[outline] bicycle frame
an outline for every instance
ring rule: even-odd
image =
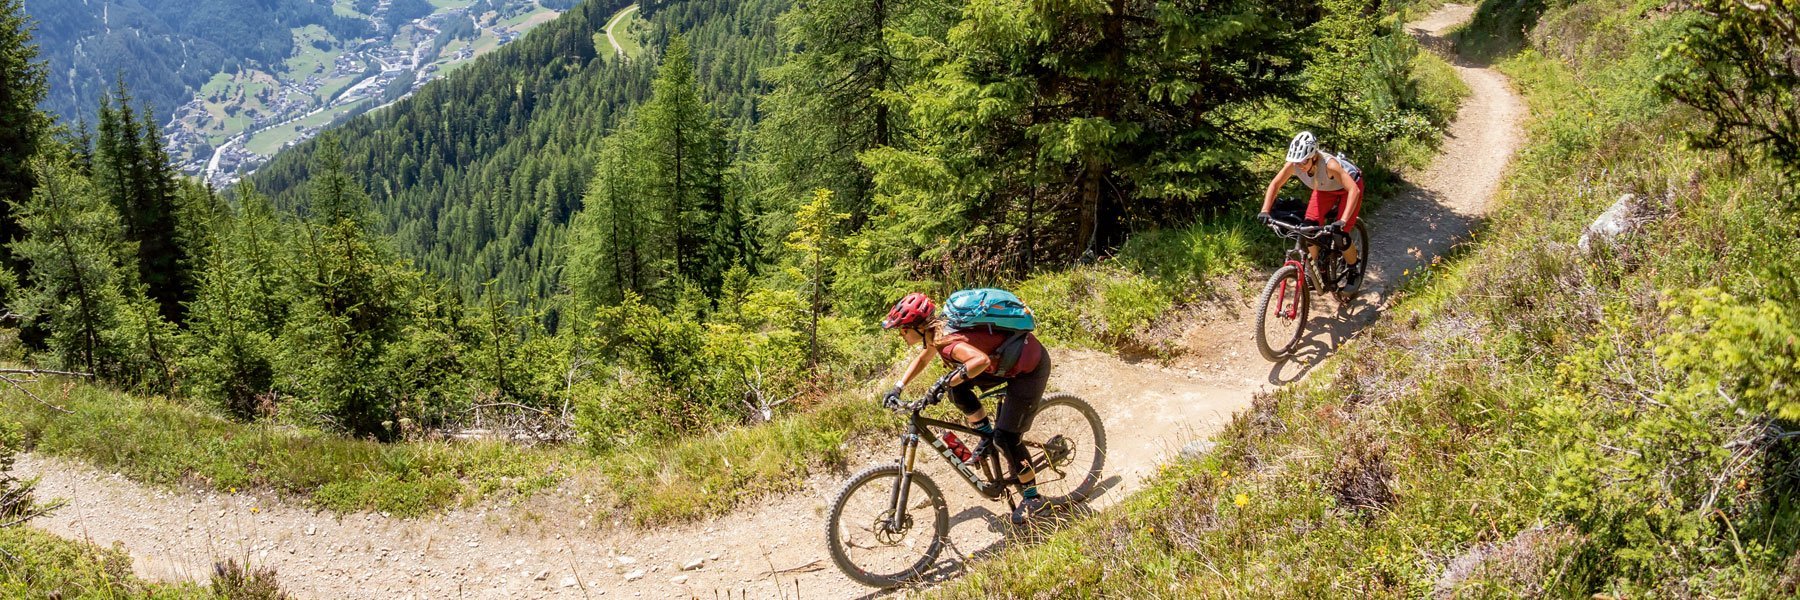
[[[916,410],[909,413],[908,427],[902,437],[901,473],[892,495],[889,526],[898,531],[906,525],[900,521],[909,498],[911,476],[915,469],[921,433],[931,440],[931,445],[978,494],[992,501],[1006,497],[1010,509],[1016,507],[1012,499],[1009,486],[1018,483],[1014,477],[1002,477],[1003,468],[1000,449],[992,449],[979,459],[983,473],[977,474],[969,462],[960,461],[932,428],[966,433],[981,441],[991,441],[991,437],[964,424],[923,417]],[[979,400],[999,396],[994,412],[998,413],[1005,398],[1006,386],[1000,386],[979,396]],[[1039,454],[1030,458],[1032,470],[1039,473],[1047,463]],[[1025,441],[1026,448],[1043,449],[1043,444]]]

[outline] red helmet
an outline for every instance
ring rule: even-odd
[[[881,324],[884,329],[920,325],[929,321],[936,308],[934,303],[928,295],[916,292],[907,295],[895,304]]]

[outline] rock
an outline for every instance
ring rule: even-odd
[[[704,565],[705,559],[696,557],[681,565],[681,571],[689,571],[701,568]]]
[[[615,558],[619,565],[631,565],[636,563],[638,560],[630,556],[621,555],[616,557]]]
[[[541,570],[534,576],[534,581],[546,581],[549,574],[549,570]]]
[[[479,542],[472,541],[467,543],[467,547],[472,548],[476,548],[479,546]]]
[[[678,585],[685,584],[689,579],[687,575],[679,575],[671,578],[671,583]]]
[[[641,569],[637,569],[627,573],[623,577],[626,582],[630,582],[642,579],[645,575],[645,571]]]
[[[1583,253],[1592,252],[1594,243],[1603,242],[1610,245],[1637,225],[1634,217],[1636,198],[1635,194],[1624,194],[1592,223],[1585,228],[1578,242],[1578,247]]]
[[[310,536],[316,535],[317,531],[315,526],[309,524],[305,530],[305,535]]]
[[[519,566],[523,565],[526,561],[522,558],[515,560],[515,566]]]
[[[1211,440],[1202,439],[1189,443],[1182,448],[1179,453],[1180,457],[1189,460],[1197,460],[1209,453],[1216,447],[1217,443]]]
[[[573,575],[562,579],[559,585],[563,588],[571,588],[578,585],[578,581]]]

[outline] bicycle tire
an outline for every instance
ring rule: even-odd
[[[1038,414],[1050,408],[1061,406],[1070,407],[1079,413],[1092,429],[1093,435],[1094,452],[1090,465],[1086,466],[1082,481],[1067,493],[1060,496],[1044,496],[1047,502],[1053,504],[1063,504],[1088,500],[1098,486],[1105,462],[1107,443],[1103,421],[1094,408],[1084,400],[1072,394],[1064,393],[1055,393],[1047,396],[1038,402],[1027,421],[1034,424]],[[1034,430],[1028,429],[1027,436]],[[1039,477],[1044,477],[1040,470]]]
[[[1261,294],[1257,307],[1257,313],[1254,336],[1259,351],[1268,361],[1279,361],[1288,356],[1304,335],[1310,300],[1310,296],[1304,282],[1299,280],[1299,271],[1294,265],[1285,265],[1272,275]],[[1271,345],[1267,331],[1267,321],[1269,304],[1281,286],[1282,282],[1289,279],[1294,280],[1295,284],[1292,289],[1298,303],[1297,309],[1296,324],[1293,334],[1278,348]]]
[[[1366,278],[1369,261],[1368,236],[1361,221],[1351,229],[1355,231],[1354,244],[1359,256],[1357,264],[1351,268],[1355,269],[1359,284],[1357,288],[1352,290],[1344,290],[1340,283],[1340,289],[1334,293],[1334,298],[1342,305],[1347,305],[1357,297],[1360,293],[1362,285],[1368,283]],[[1342,260],[1341,253],[1338,260]],[[1347,231],[1345,235],[1351,235]]]
[[[915,470],[910,475],[910,480],[928,497],[932,513],[932,538],[920,559],[904,569],[891,573],[873,573],[854,562],[847,553],[845,541],[840,534],[843,530],[839,525],[846,503],[860,487],[890,477],[897,483],[901,470],[899,464],[885,464],[867,468],[853,476],[833,500],[831,511],[826,521],[828,546],[832,559],[841,571],[853,580],[868,586],[885,589],[894,587],[922,578],[947,546],[949,530],[949,512],[942,492],[928,476]],[[908,504],[919,505],[915,497]]]

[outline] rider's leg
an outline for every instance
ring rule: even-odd
[[[1346,243],[1343,254],[1346,265],[1355,265],[1359,260],[1360,249],[1351,244]],[[1350,209],[1347,202],[1339,208],[1339,219],[1345,221],[1352,226],[1356,224],[1359,214],[1341,214]],[[1359,192],[1363,194],[1361,202],[1367,202],[1365,181],[1359,178],[1356,182]]]

